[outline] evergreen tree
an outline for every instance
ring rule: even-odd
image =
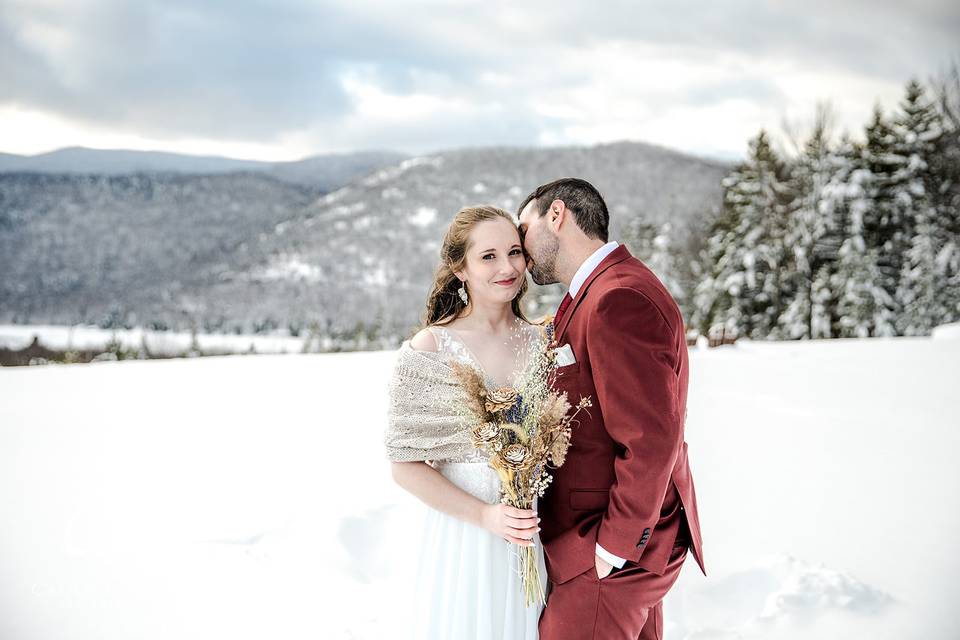
[[[936,141],[935,151],[930,163],[930,172],[935,182],[930,191],[936,213],[936,233],[941,239],[934,263],[940,276],[943,288],[939,296],[946,314],[941,323],[960,321],[960,68],[955,63],[948,72],[943,75],[936,85],[936,107],[943,133]]]
[[[738,241],[735,232],[739,224],[738,209],[726,207],[714,213],[708,225],[707,238],[699,263],[694,270],[701,277],[694,290],[693,301],[694,310],[691,322],[700,334],[709,335],[714,325],[720,323],[727,324],[727,316],[725,312],[733,307],[734,293],[739,293],[739,287],[732,290],[726,283],[727,276],[732,270],[729,266],[732,255],[730,249]],[[724,188],[730,186],[730,177],[724,180]],[[727,326],[733,331],[734,326]]]
[[[853,263],[852,247],[863,245],[862,233],[856,232],[854,223],[852,209],[865,206],[859,183],[866,175],[862,165],[862,148],[844,135],[837,149],[826,156],[827,164],[822,170],[829,175],[815,204],[818,217],[815,227],[818,231],[814,246],[814,263],[811,267],[813,278],[811,289],[810,335],[814,338],[826,338],[839,336],[843,333],[838,308],[846,290],[846,277],[851,276],[864,281],[867,276],[856,272],[865,265],[861,262],[857,265]],[[859,237],[841,255],[841,250],[852,232]]]
[[[771,146],[766,132],[762,131],[750,143],[749,157],[724,180],[724,209],[712,223],[705,253],[706,264],[711,267],[710,275],[702,281],[696,292],[697,310],[695,321],[701,332],[708,332],[712,324],[721,323],[743,336],[754,338],[781,338],[781,331],[777,321],[783,311],[782,280],[785,261],[785,221],[790,199],[787,184],[787,168]]]
[[[652,240],[651,254],[647,263],[650,268],[658,277],[676,300],[681,301],[686,299],[687,293],[681,281],[679,267],[677,258],[680,254],[676,246],[673,226],[669,221],[660,225]]]
[[[866,130],[866,143],[858,144],[845,137],[835,150],[829,142],[828,113],[821,106],[813,133],[789,168],[777,158],[764,131],[750,142],[750,156],[724,180],[723,208],[710,221],[703,251],[694,272],[700,279],[692,294],[694,326],[704,334],[721,326],[752,338],[801,338],[924,335],[937,325],[960,319],[960,71],[955,66],[938,87],[935,102],[919,82],[910,81],[896,113],[888,119],[878,105]],[[655,229],[646,229],[648,256],[653,253]]]
[[[866,144],[863,158],[867,174],[862,175],[858,183],[863,192],[862,197],[867,203],[861,217],[863,235],[866,249],[876,258],[875,271],[879,278],[878,283],[887,294],[883,296],[889,312],[877,313],[876,318],[892,318],[889,326],[885,323],[874,327],[872,335],[897,335],[893,320],[901,313],[897,300],[897,293],[904,255],[909,245],[913,223],[909,202],[903,200],[904,188],[902,182],[906,175],[903,170],[906,164],[906,158],[897,154],[899,147],[897,137],[892,125],[877,104],[874,111],[873,119],[866,129]]]
[[[792,338],[830,337],[829,303],[832,298],[829,288],[829,261],[836,261],[838,247],[826,237],[835,230],[831,216],[825,214],[825,191],[839,168],[838,159],[829,146],[830,116],[828,109],[821,105],[818,109],[814,129],[790,173],[790,190],[794,199],[787,222],[785,244],[787,249],[783,285],[782,298],[789,301],[778,320],[782,335]]]
[[[855,233],[845,240],[840,250],[840,258],[837,271],[834,275],[832,285],[834,289],[840,292],[837,310],[839,317],[840,337],[864,337],[884,335],[892,335],[894,318],[890,308],[893,302],[886,290],[880,284],[882,277],[878,264],[878,254],[876,249],[868,249],[863,241],[862,233]],[[859,215],[853,219],[860,221]]]
[[[941,187],[938,179],[931,170],[939,138],[943,135],[941,119],[933,104],[926,98],[924,89],[917,81],[911,81],[893,127],[896,155],[903,160],[892,180],[898,187],[897,200],[905,228],[910,230],[910,239],[902,260],[901,272],[897,293],[897,301],[901,311],[897,321],[899,332],[908,335],[926,335],[949,315],[942,296],[946,289],[947,273],[937,263],[937,256],[948,241],[944,234],[934,196]]]
[[[840,217],[844,225],[844,238],[839,250],[836,268],[831,277],[831,285],[837,296],[838,334],[843,337],[895,336],[895,302],[884,285],[885,274],[881,265],[880,249],[871,243],[872,237],[866,221],[873,220],[876,213],[875,206],[876,179],[865,158],[864,153],[849,168],[850,172],[838,189]]]
[[[678,260],[680,253],[675,245],[672,226],[669,221],[658,226],[639,219],[633,219],[622,229],[621,236],[631,252],[648,266],[657,276],[682,308],[682,302],[687,299],[687,294],[681,281]]]

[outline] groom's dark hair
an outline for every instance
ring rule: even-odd
[[[609,213],[606,204],[598,190],[586,180],[575,178],[562,178],[543,185],[533,191],[520,205],[517,211],[518,216],[531,201],[536,201],[536,209],[540,218],[546,214],[551,203],[558,199],[564,202],[567,209],[571,210],[577,225],[587,236],[608,242]]]

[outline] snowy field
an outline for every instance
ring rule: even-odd
[[[104,349],[111,341],[126,349],[138,349],[144,346],[154,353],[163,354],[181,354],[195,346],[204,352],[225,353],[254,353],[265,354],[313,352],[332,346],[329,339],[325,340],[318,337],[296,337],[288,335],[251,335],[213,334],[166,331],[153,331],[141,328],[123,329],[102,329],[96,326],[32,325],[0,324],[0,346],[18,351],[28,346],[35,337],[39,338],[40,344],[50,349],[63,350]]]
[[[0,369],[0,638],[17,640],[240,639],[376,639],[396,637],[422,506],[392,484],[381,444],[392,352],[346,354],[233,356],[164,361],[135,361]],[[693,352],[687,437],[700,506],[708,577],[704,578],[691,556],[665,605],[667,639],[954,639],[960,637],[960,556],[956,542],[960,537],[960,339],[952,329],[935,337],[749,344]]]

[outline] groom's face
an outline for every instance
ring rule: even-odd
[[[534,199],[523,208],[518,219],[522,242],[527,258],[527,267],[534,282],[539,285],[546,285],[555,283],[559,281],[556,275],[556,265],[559,248],[559,239],[547,223],[547,217],[539,215],[536,202]]]

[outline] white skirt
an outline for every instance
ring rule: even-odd
[[[419,640],[535,640],[538,636],[538,622],[543,606],[538,602],[525,607],[522,583],[518,570],[519,548],[485,530],[433,509],[426,507],[416,572],[415,591],[412,595],[410,637]],[[459,487],[490,505],[499,501],[499,480],[495,471],[489,468],[486,462],[441,462],[437,463],[437,470]],[[535,538],[537,557],[542,584],[546,589],[547,575],[538,534]]]

